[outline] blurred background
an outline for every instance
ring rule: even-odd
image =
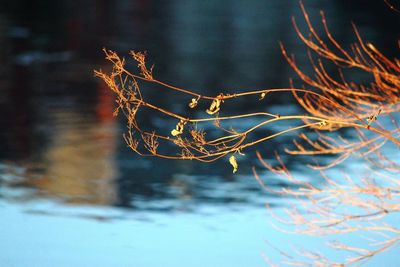
[[[297,55],[299,65],[307,69],[306,50],[295,33],[290,19],[294,16],[306,33],[298,1],[288,0],[239,1],[153,0],[119,0],[41,1],[16,0],[0,2],[0,213],[0,266],[265,266],[261,253],[274,257],[274,252],[265,242],[285,244],[297,239],[278,232],[269,225],[270,217],[264,206],[268,203],[277,208],[285,205],[285,200],[263,192],[253,177],[250,167],[259,165],[251,151],[241,160],[239,173],[234,176],[225,160],[210,164],[142,158],[127,149],[122,137],[125,127],[123,118],[112,116],[115,105],[113,95],[101,81],[93,77],[93,69],[110,70],[110,65],[104,59],[103,46],[127,56],[129,50],[147,51],[149,64],[155,63],[154,76],[160,80],[182,87],[212,95],[225,91],[229,92],[267,88],[287,87],[289,78],[295,75],[281,55],[278,42],[283,42],[289,51]],[[391,57],[398,56],[397,43],[399,36],[400,16],[388,8],[383,1],[338,0],[334,1],[303,1],[316,28],[321,27],[319,11],[324,9],[331,31],[345,47],[355,41],[350,22],[356,23],[363,37]],[[272,97],[261,108],[275,111],[296,109],[289,97]],[[280,149],[292,136],[287,136],[256,147],[259,151]],[[243,100],[236,105],[238,111],[254,109],[254,102]],[[272,186],[287,186],[268,173],[259,168]],[[300,168],[298,160],[284,158],[291,168]],[[168,98],[156,97],[157,102],[172,106]],[[163,121],[152,121],[147,124],[163,127]],[[386,266],[395,263],[389,255]]]

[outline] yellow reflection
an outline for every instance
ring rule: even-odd
[[[61,198],[71,203],[92,204],[106,205],[115,202],[116,192],[114,181],[117,175],[116,163],[114,157],[116,146],[117,123],[111,116],[105,116],[105,114],[112,114],[112,106],[113,102],[111,97],[108,96],[104,88],[100,86],[96,114],[96,118],[84,119],[85,114],[72,110],[59,110],[52,116],[57,123],[51,144],[45,153],[46,168],[44,177],[35,182],[35,186],[42,190],[44,194]]]

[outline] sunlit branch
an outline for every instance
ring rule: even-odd
[[[231,93],[221,92],[214,96],[204,95],[199,92],[178,87],[157,79],[153,74],[153,66],[147,67],[145,53],[131,51],[130,55],[137,68],[126,68],[126,61],[113,51],[104,49],[106,59],[112,63],[112,72],[95,71],[95,75],[104,81],[116,98],[115,116],[121,111],[127,122],[127,132],[123,135],[128,147],[141,156],[159,157],[164,159],[195,160],[207,163],[228,157],[234,173],[239,169],[235,156],[241,155],[242,151],[281,136],[296,132],[298,136],[285,151],[292,156],[338,155],[322,164],[312,157],[314,164],[305,164],[321,175],[324,185],[317,185],[306,179],[298,178],[290,172],[279,154],[274,154],[276,166],[267,162],[258,152],[257,157],[264,168],[291,183],[295,187],[276,189],[268,186],[261,175],[253,168],[254,176],[264,190],[269,193],[296,199],[299,208],[286,209],[283,215],[272,212],[278,222],[298,227],[292,232],[314,235],[338,234],[364,232],[385,235],[384,241],[377,243],[378,249],[359,247],[336,243],[333,248],[358,255],[339,263],[317,253],[308,252],[303,255],[309,258],[311,263],[318,259],[322,265],[343,265],[361,262],[398,244],[400,231],[397,227],[381,222],[387,215],[399,212],[400,182],[391,175],[400,173],[400,162],[384,151],[385,147],[390,146],[398,152],[400,147],[400,127],[397,121],[400,110],[400,60],[388,58],[371,43],[364,41],[357,27],[353,25],[355,41],[349,48],[344,48],[331,32],[324,13],[320,11],[322,34],[312,23],[304,6],[300,3],[306,26],[306,34],[301,30],[294,17],[292,21],[297,35],[308,50],[308,58],[312,71],[306,73],[303,66],[298,66],[294,56],[289,54],[283,43],[279,44],[282,54],[304,85],[294,86],[292,80],[290,88],[271,88]],[[247,113],[225,109],[225,105],[236,99],[250,100],[257,96],[256,104],[273,95],[292,94],[299,109],[290,114],[273,114],[260,104],[260,110]],[[358,180],[345,173],[339,179],[330,177],[326,172],[351,157],[355,157],[379,169],[368,172],[373,176]],[[155,98],[140,86],[138,82],[147,84],[157,97],[173,99],[168,107],[161,106]],[[355,71],[370,78],[363,83],[353,81],[350,71]],[[154,118],[162,119],[167,128],[151,126]],[[246,123],[239,129],[233,128],[234,122],[242,121],[251,122],[250,118],[256,119],[252,124]],[[174,112],[177,105],[201,112]],[[292,264],[314,265],[287,257]],[[287,125],[283,130],[271,131],[277,124]],[[398,11],[391,2],[384,0],[391,9]],[[143,117],[149,122],[142,126]]]

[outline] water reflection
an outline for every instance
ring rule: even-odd
[[[59,132],[54,132],[55,137],[52,141],[52,144],[46,152],[44,157],[47,167],[44,173],[45,178],[35,180],[34,185],[48,194],[54,195],[62,198],[66,198],[69,202],[101,204],[113,204],[115,197],[115,190],[113,182],[117,174],[113,157],[115,149],[115,125],[109,124],[99,125],[95,128],[84,129],[74,128],[68,129],[63,129]],[[69,120],[74,119],[75,114],[66,114]]]
[[[112,96],[102,84],[98,89],[98,101],[93,114],[84,114],[70,107],[69,102],[60,103],[58,98],[52,98],[47,107],[39,101],[42,110],[36,114],[38,122],[33,126],[29,127],[35,138],[44,139],[45,143],[35,145],[35,150],[29,156],[30,160],[26,163],[33,168],[27,170],[25,185],[36,188],[39,196],[56,197],[68,202],[79,203],[87,203],[107,205],[114,203],[116,194],[113,182],[117,175],[114,157],[117,145],[117,123],[112,115],[113,109],[112,105],[113,101]],[[41,167],[35,169],[35,164]]]

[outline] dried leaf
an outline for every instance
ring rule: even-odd
[[[174,128],[171,132],[172,137],[173,136],[177,136],[183,133],[175,129]]]
[[[191,103],[189,103],[189,107],[191,108],[195,108],[196,107],[198,103],[198,99],[194,98],[192,98],[191,101]]]
[[[177,136],[182,134],[184,129],[184,125],[186,124],[185,122],[181,120],[176,126],[175,129],[172,130],[171,133],[172,136]]]
[[[221,100],[219,99],[214,99],[210,106],[206,111],[208,114],[212,115],[216,113],[220,110],[220,106]]]
[[[263,94],[262,92],[259,100],[263,100],[268,93],[269,92],[263,92]]]
[[[229,162],[233,167],[233,173],[236,173],[238,169],[238,164],[234,155],[233,155],[229,158]]]

